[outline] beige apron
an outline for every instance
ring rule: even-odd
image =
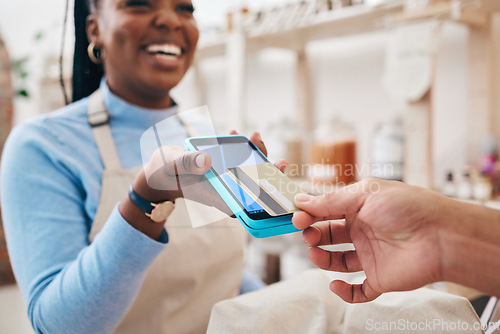
[[[212,307],[218,301],[236,296],[239,292],[243,269],[243,255],[246,238],[246,233],[239,222],[229,218],[202,228],[192,229],[186,210],[176,209],[164,224],[169,236],[169,241],[164,251],[158,256],[149,269],[133,304],[115,332],[120,333],[204,333],[207,327]],[[129,170],[123,170],[114,144],[109,125],[103,123],[108,118],[101,93],[98,91],[89,98],[89,123],[94,124],[93,133],[104,165],[99,206],[89,236],[90,243],[104,225],[115,206],[127,193],[128,188],[142,167]],[[193,129],[183,121],[190,136]]]

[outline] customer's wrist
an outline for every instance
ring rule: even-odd
[[[500,248],[497,243],[500,238],[500,211],[494,210],[478,205],[456,201],[450,199],[446,208],[443,212],[443,217],[440,221],[440,236],[441,264],[443,280],[453,282],[482,290],[491,287],[491,281],[494,271],[489,276],[487,271],[491,271],[500,256]]]

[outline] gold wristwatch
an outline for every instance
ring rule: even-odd
[[[161,203],[152,203],[148,201],[135,192],[135,191],[131,185],[128,192],[129,199],[140,209],[144,212],[146,216],[156,223],[165,223],[168,217],[172,212],[174,208],[174,203],[170,201],[166,201]]]

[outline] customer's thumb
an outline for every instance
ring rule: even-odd
[[[324,220],[343,219],[347,213],[358,212],[363,202],[363,194],[351,191],[350,187],[346,187],[337,191],[314,197],[306,194],[297,194],[295,198],[295,205],[301,210],[306,212],[312,216],[317,220]]]

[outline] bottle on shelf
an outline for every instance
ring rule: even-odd
[[[444,195],[451,197],[456,197],[457,195],[457,184],[455,183],[453,170],[452,172],[451,170],[446,173],[446,179],[441,191]]]
[[[311,180],[315,183],[323,183],[341,186],[355,182],[357,177],[356,156],[356,138],[353,127],[349,124],[341,121],[338,117],[329,122],[323,122],[317,128],[315,132],[315,137],[310,152],[310,174]]]
[[[468,200],[472,199],[472,195],[473,193],[470,175],[470,173],[468,169],[467,169],[463,171],[461,179],[458,184],[457,187],[457,198],[463,200]]]
[[[270,135],[265,137],[268,142],[269,140],[268,151],[268,156],[271,160],[286,159],[288,166],[284,173],[291,177],[304,177],[303,154],[303,128],[296,122],[286,117],[284,120],[272,124],[265,130]]]
[[[493,189],[491,181],[491,179],[485,175],[480,175],[474,183],[473,190],[473,198],[478,201],[482,203],[485,203],[492,199],[492,195]]]
[[[404,155],[404,144],[405,140],[404,135],[404,125],[402,119],[398,117],[388,122],[384,122],[378,125],[372,138],[371,147],[371,175],[374,177],[392,180],[403,181]]]

